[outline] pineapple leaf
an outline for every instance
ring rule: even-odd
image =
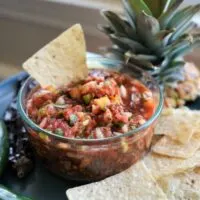
[[[159,70],[159,75],[161,82],[164,82],[165,84],[173,82],[181,81],[184,80],[183,67],[185,64],[185,62],[183,61],[174,61],[169,63],[168,64],[168,65],[163,68],[161,68],[160,72]]]
[[[159,17],[159,21],[161,26],[161,29],[165,29],[168,25],[168,24],[176,13],[177,13],[177,9],[181,4],[184,0],[176,0],[171,6],[168,10],[168,11],[164,13]]]
[[[162,1],[163,11],[162,10],[163,13],[167,12],[170,7],[174,2],[176,0],[163,0],[165,1],[160,0]]]
[[[157,19],[152,16],[147,15],[147,14],[143,12],[138,15],[137,16],[136,21],[137,33],[140,37],[140,38],[144,44],[148,47],[153,50],[158,50],[160,47],[160,43],[159,45],[155,42],[155,38],[154,36],[159,33],[160,29],[160,27]]]
[[[114,33],[113,29],[109,26],[106,26],[99,24],[98,23],[97,27],[100,31],[104,33],[110,35],[108,34],[113,34]]]
[[[167,56],[174,51],[178,50],[179,47],[180,49],[184,47],[184,45],[185,45],[189,44],[187,43],[192,44],[193,38],[192,39],[191,35],[187,35],[189,34],[182,36],[181,38],[169,45],[165,47],[163,54],[163,56]]]
[[[173,33],[175,30],[173,30],[173,32],[169,33],[163,40],[163,46],[167,47],[165,46],[169,45],[169,42],[171,37]]]
[[[165,55],[169,57],[172,59],[177,58],[184,55],[190,51],[192,49],[196,47],[200,46],[200,37],[197,33],[197,35],[190,35],[190,39],[187,39],[181,42],[176,45],[175,44],[175,49],[174,49],[170,52],[169,52]]]
[[[127,62],[129,62],[144,69],[149,70],[153,70],[154,68],[153,64],[149,61],[145,60],[143,60],[137,57],[137,55],[133,54],[133,53],[129,51],[125,53],[125,59],[129,61]]]
[[[148,55],[140,54],[135,55],[137,56],[137,59],[142,60],[150,61],[151,62],[155,62],[157,59],[158,58],[154,55]]]
[[[190,12],[185,15],[184,18],[183,18],[175,24],[175,26],[177,29],[170,39],[170,43],[171,42],[175,40],[180,36],[182,35],[192,27],[193,27],[193,22],[192,24],[191,20],[194,16],[195,15],[200,11],[200,5],[194,7],[189,10]]]
[[[173,43],[171,42],[175,41],[186,33],[187,33],[194,28],[195,25],[192,21],[192,23],[189,21],[188,21],[184,24],[183,25],[183,26],[178,29],[172,34],[169,40],[169,43]]]
[[[136,29],[135,24],[135,19],[136,17],[134,12],[131,8],[127,0],[122,0],[123,5],[125,12],[125,16],[126,16],[128,21],[134,30]]]
[[[161,63],[159,68],[160,70],[164,70],[165,68],[169,66],[169,64],[171,61],[169,57],[165,57]],[[160,71],[159,70],[159,72],[160,72]]]
[[[152,0],[144,0],[147,5],[150,9],[153,14],[154,17],[158,18],[160,15],[162,11],[162,0],[153,0],[153,4],[152,1]]]
[[[140,78],[142,77],[144,73],[142,69],[141,71],[141,68],[138,66],[132,63],[128,62],[124,64],[124,65],[120,70],[120,72],[125,73],[127,73],[134,76],[136,78]]]
[[[169,83],[171,83],[179,81],[183,81],[184,79],[184,74],[182,68],[178,70],[173,72],[174,73],[172,73],[168,75],[164,75],[163,77],[161,76],[160,78],[162,82],[163,83],[167,85]]]
[[[124,58],[124,54],[123,50],[122,50],[117,47],[114,46],[112,47],[107,48],[103,51],[106,53],[110,52],[111,53],[117,57],[118,59],[123,60]]]
[[[153,14],[154,17],[159,18],[161,14],[167,12],[170,7],[176,0],[153,0],[153,3],[152,0],[144,0],[147,5],[150,9]]]
[[[175,62],[171,62],[170,65],[169,63],[167,67],[160,68],[160,74],[164,76],[164,75],[168,75],[169,74],[174,72],[172,71],[177,71],[179,69],[184,66],[185,62],[183,61],[173,61]]]
[[[110,39],[113,43],[114,44],[116,45],[125,52],[129,50],[130,48],[128,44],[123,42],[124,41],[119,40],[119,37],[117,37],[113,34],[109,35]]]
[[[140,14],[142,12],[148,13],[147,14],[152,16],[152,12],[151,11],[144,1],[142,0],[126,0],[128,1],[130,6],[132,9],[136,14]]]
[[[158,40],[162,40],[171,33],[175,31],[173,30],[162,30],[155,35],[155,36]]]
[[[163,48],[168,44],[168,41],[174,31],[175,30],[162,30],[155,35],[155,39],[156,43],[158,43],[162,48],[161,52],[162,50],[163,52]]]
[[[190,10],[194,7],[192,6],[188,6],[178,11],[172,18],[168,24],[167,28],[171,29],[169,28],[174,28],[177,24],[177,22],[180,22],[183,18],[184,20],[185,14],[186,16],[189,11],[190,13]]]
[[[149,53],[149,50],[141,44],[136,41],[130,39],[125,37],[120,37],[113,34],[110,35],[111,39],[111,40],[115,41],[115,45],[116,44],[119,46],[124,46],[124,49],[128,49],[126,50],[130,49],[134,52],[136,53],[138,52],[142,52]]]
[[[110,24],[110,25],[115,32],[122,36],[126,36],[128,35],[129,37],[133,37],[137,34],[135,34],[135,29],[134,29],[131,27],[122,19],[116,14],[110,11],[103,10],[102,12],[101,12],[104,17]]]

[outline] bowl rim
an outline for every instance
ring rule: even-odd
[[[46,130],[41,128],[29,118],[23,107],[23,105],[22,100],[23,102],[22,96],[24,89],[31,79],[35,80],[31,77],[28,77],[21,87],[18,94],[17,99],[17,105],[18,111],[23,121],[29,125],[35,131],[57,138],[57,139],[66,141],[74,143],[80,143],[78,142],[85,143],[91,143],[106,142],[121,138],[125,138],[133,135],[148,128],[159,116],[162,110],[164,102],[164,98],[163,91],[160,86],[156,82],[154,78],[148,73],[147,73],[149,77],[153,80],[158,90],[159,98],[159,102],[155,111],[153,115],[143,124],[139,127],[125,133],[124,134],[106,138],[98,139],[89,139],[83,138],[85,139],[79,138],[68,138],[64,136],[57,135]],[[108,58],[100,57],[88,58],[88,61],[103,61],[109,64],[115,64],[121,65],[124,63],[122,61]]]

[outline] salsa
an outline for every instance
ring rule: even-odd
[[[88,76],[85,80],[78,83],[73,83],[56,89],[51,87],[39,88],[31,94],[27,101],[26,107],[29,117],[42,128],[54,134],[70,138],[100,139],[123,134],[140,126],[146,122],[152,115],[155,109],[155,104],[152,92],[139,81],[125,74],[121,74],[113,71],[95,69],[90,71]]]

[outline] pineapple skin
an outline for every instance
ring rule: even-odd
[[[165,106],[168,107],[173,107],[175,108],[180,107],[185,105],[187,101],[194,101],[199,95],[200,97],[200,72],[198,68],[192,63],[186,62],[186,64],[184,66],[184,81],[180,81],[174,86],[165,86],[164,96]]]

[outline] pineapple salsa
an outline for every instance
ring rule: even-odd
[[[26,106],[29,117],[42,128],[55,134],[70,138],[75,138],[98,139],[110,137],[122,134],[138,127],[151,117],[155,108],[152,92],[140,82],[127,75],[112,71],[95,69],[97,70],[91,70],[86,80],[82,81],[77,84],[71,84],[67,86],[60,87],[59,89],[53,89],[52,87],[40,88],[33,92],[28,99]]]

